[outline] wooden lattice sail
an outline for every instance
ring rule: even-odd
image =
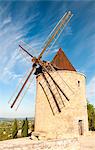
[[[11,104],[11,108],[13,107],[18,100],[24,89],[27,84],[27,83],[31,76],[34,72],[36,69],[37,71],[37,66],[40,65],[45,71],[46,69],[45,70],[46,66],[46,63],[42,61],[41,60],[42,57],[44,53],[48,48],[53,46],[56,41],[59,37],[63,30],[70,20],[72,16],[72,15],[71,11],[69,11],[64,14],[64,15],[59,21],[48,37],[48,40],[45,42],[42,50],[38,57],[39,58],[37,58],[32,55],[21,45],[19,45],[19,46],[23,52],[27,54],[30,58],[31,56],[31,60],[33,64],[32,67],[32,68],[29,74],[23,84],[16,96],[14,100],[13,99],[13,103],[11,99],[10,101],[12,102]],[[51,89],[47,79],[46,80],[44,73],[43,75],[44,79],[45,79],[50,90],[54,99],[55,99],[55,102],[59,112],[61,111],[59,106],[58,105],[55,97]],[[48,71],[47,72],[48,74]]]

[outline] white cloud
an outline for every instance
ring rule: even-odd
[[[26,15],[23,15],[23,12],[18,15],[19,18],[16,20],[15,21],[15,25],[12,19],[12,17],[9,10],[8,11],[9,5],[5,8],[7,9],[3,8],[7,11],[3,11],[3,9],[1,14],[0,12],[0,20],[2,20],[2,24],[0,26],[0,64],[1,62],[0,69],[0,80],[7,83],[11,80],[22,77],[20,76],[22,75],[16,72],[16,67],[17,65],[21,66],[21,70],[24,65],[23,72],[25,72],[24,69],[26,69],[28,65],[28,64],[25,63],[25,59],[21,56],[19,51],[17,50],[20,38],[25,40],[24,36],[29,32],[30,28],[34,27],[34,24],[32,25],[27,29],[24,29],[23,31],[24,26],[30,22],[30,21],[33,22],[35,21],[39,14],[40,13],[35,13],[34,15],[30,16],[27,19],[27,13],[24,14]],[[33,41],[33,48],[34,48],[39,44],[37,40],[35,41]],[[25,11],[27,12],[28,11],[28,7],[24,7]],[[0,10],[2,9],[0,6]],[[4,13],[4,17],[3,15]],[[22,19],[19,19],[20,18]]]
[[[8,17],[3,21],[3,25],[5,25],[11,22],[11,17],[10,16]]]

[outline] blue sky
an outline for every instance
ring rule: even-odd
[[[95,1],[82,1],[78,0],[72,1],[25,1],[0,1],[0,65],[0,117],[29,117],[34,116],[35,112],[35,94],[36,84],[34,80],[30,87],[19,108],[18,111],[10,108],[8,104],[8,101],[13,93],[18,83],[21,78],[25,73],[30,68],[32,64],[24,58],[18,48],[18,46],[21,40],[25,42],[32,47],[28,49],[32,54],[37,56],[40,53],[43,46],[43,42],[47,39],[47,37],[61,17],[63,16],[66,11],[71,10],[73,14],[73,16],[70,22],[61,35],[61,36],[55,46],[51,51],[48,56],[43,58],[47,60],[51,60],[56,53],[57,49],[61,47],[65,52],[71,62],[77,70],[77,71],[81,72],[85,74],[87,79],[87,98],[91,103],[95,104],[95,45],[94,47],[95,39]]]

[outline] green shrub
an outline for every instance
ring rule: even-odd
[[[12,138],[17,138],[18,129],[17,124],[17,120],[15,119],[13,124],[12,133]]]
[[[89,130],[94,131],[95,131],[95,109],[93,105],[89,103],[87,105],[88,116]]]
[[[22,127],[21,136],[23,137],[27,137],[28,135],[28,121],[26,117],[26,120],[23,120]]]

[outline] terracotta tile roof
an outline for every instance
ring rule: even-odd
[[[57,69],[67,70],[72,71],[76,71],[76,70],[70,62],[61,48],[60,48],[57,53],[53,59],[51,63],[52,63],[53,66]]]

